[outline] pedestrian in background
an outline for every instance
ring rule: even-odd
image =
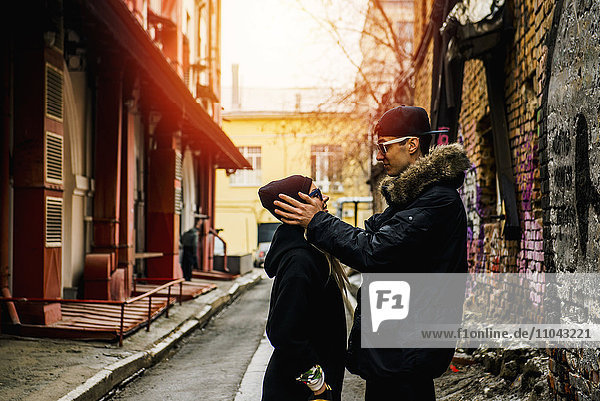
[[[180,240],[180,246],[182,249],[182,256],[180,261],[182,268],[183,275],[186,281],[191,281],[192,277],[192,270],[198,268],[198,259],[197,254],[199,238],[199,234],[202,223],[201,219],[197,218],[195,219],[194,227],[193,227],[182,234]]]
[[[365,229],[354,227],[323,211],[321,203],[300,193],[301,201],[282,192],[281,199],[286,202],[276,201],[277,211],[284,223],[305,227],[308,242],[333,255],[346,265],[365,273],[460,273],[468,271],[466,250],[467,230],[465,209],[457,190],[464,182],[464,173],[471,165],[461,145],[439,146],[429,153],[432,132],[426,110],[417,107],[401,106],[385,112],[374,128],[378,146],[377,160],[382,163],[388,177],[382,182],[381,191],[389,206],[382,213],[374,215],[365,222]],[[358,303],[348,345],[348,370],[366,379],[365,401],[382,400],[425,401],[436,400],[433,379],[447,370],[455,349],[418,348],[406,349],[361,348],[361,311]],[[459,317],[463,310],[456,310]]]
[[[265,373],[262,400],[273,401],[340,400],[344,371],[344,360],[346,349],[346,327],[344,302],[347,280],[344,270],[337,260],[308,243],[305,238],[304,228],[296,225],[282,224],[275,233],[263,267],[270,278],[274,278],[266,331],[274,350]],[[276,217],[274,203],[280,193],[288,194],[291,198],[299,200],[298,193],[302,192],[310,197],[326,211],[327,196],[323,196],[309,177],[294,175],[271,183],[259,189],[259,195],[262,205]]]

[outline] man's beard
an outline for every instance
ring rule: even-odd
[[[390,172],[386,172],[387,175],[391,177],[395,177],[400,176],[403,172],[407,170],[410,165],[409,163],[408,165],[402,166],[395,169],[394,173]],[[389,165],[390,167],[392,166],[390,165]]]

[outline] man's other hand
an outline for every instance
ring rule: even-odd
[[[279,209],[275,209],[275,213],[281,216],[281,220],[285,223],[293,225],[299,225],[306,228],[316,213],[320,211],[325,210],[324,206],[324,202],[316,198],[312,198],[301,192],[299,192],[299,196],[307,203],[300,202],[284,194],[279,194],[279,197],[286,202],[276,201],[273,204]]]

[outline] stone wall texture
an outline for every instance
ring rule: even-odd
[[[548,271],[567,272],[597,272],[600,254],[600,171],[599,167],[600,149],[600,2],[593,0],[557,0],[554,5],[553,21],[547,40],[538,60],[540,64],[546,64],[543,73],[539,78],[542,88],[540,115],[538,127],[540,132],[539,151],[540,155],[544,235],[545,264]],[[559,400],[600,400],[599,375],[600,349],[560,349],[550,351],[551,358],[549,382]]]
[[[597,272],[600,258],[600,138],[600,2],[596,0],[506,0],[506,6],[512,9],[514,32],[505,61],[505,103],[521,233],[520,240],[505,241],[503,233],[502,205],[499,201],[489,107],[484,66],[480,60],[468,60],[465,65],[458,138],[464,145],[473,163],[461,191],[469,222],[468,260],[471,271],[522,272]],[[551,358],[548,384],[557,400],[600,400],[599,373],[600,349],[553,349],[547,351]],[[429,54],[415,73],[415,103],[429,109],[431,94],[430,88],[433,55]],[[435,0],[415,1],[415,16],[430,11]]]

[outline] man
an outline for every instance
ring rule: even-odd
[[[180,263],[181,263],[183,275],[186,281],[191,281],[192,277],[192,270],[198,268],[198,262],[197,253],[199,237],[199,231],[202,226],[202,220],[196,217],[194,227],[188,230],[181,235],[180,244],[182,248],[182,255]]]
[[[382,182],[381,191],[389,205],[383,213],[374,215],[365,222],[365,229],[356,228],[321,210],[321,204],[301,194],[305,204],[284,195],[279,196],[288,203],[276,202],[277,210],[285,223],[305,226],[307,241],[339,258],[341,262],[361,272],[396,273],[451,273],[467,271],[466,252],[466,214],[457,190],[464,182],[464,171],[471,166],[463,147],[457,144],[438,147],[429,153],[430,135],[438,131],[431,131],[426,110],[416,107],[401,106],[385,112],[374,128],[378,147],[377,160],[382,163],[388,177]],[[360,335],[361,315],[359,302],[349,340],[347,363],[348,370],[366,379],[366,400],[435,400],[433,379],[446,370],[454,353],[454,349],[387,349],[361,348]]]

